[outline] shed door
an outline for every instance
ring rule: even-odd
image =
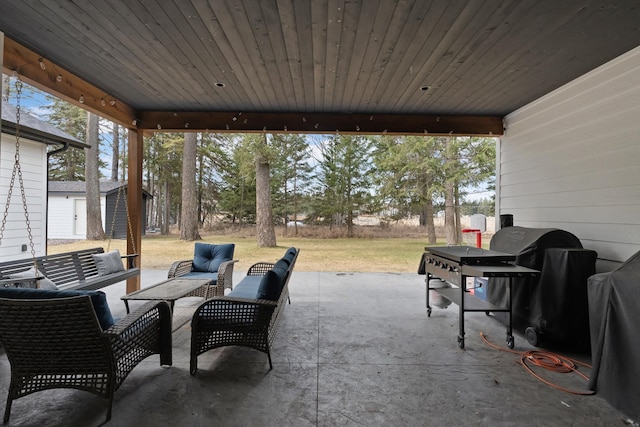
[[[73,231],[74,235],[78,235],[85,236],[86,234],[87,223],[86,218],[86,199],[74,199],[74,212]]]

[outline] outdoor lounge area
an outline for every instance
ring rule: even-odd
[[[530,376],[518,362],[519,356],[490,347],[479,337],[482,331],[491,342],[504,350],[504,324],[481,313],[467,316],[465,349],[461,351],[456,344],[458,310],[454,304],[445,309],[435,307],[430,318],[426,314],[424,277],[416,274],[295,272],[289,283],[290,304],[284,312],[272,350],[273,370],[262,352],[242,347],[228,347],[212,350],[198,357],[198,376],[189,375],[190,326],[186,324],[173,333],[173,367],[159,367],[158,356],[151,356],[136,367],[115,395],[110,426],[184,425],[267,426],[331,426],[344,425],[389,426],[474,425],[591,426],[624,425],[632,422],[598,396],[580,396],[555,389]],[[57,389],[37,393],[15,400],[9,426],[49,426],[58,425],[95,426],[104,424],[105,399],[82,391]],[[120,298],[125,292],[125,283],[104,287],[114,317],[125,316],[125,307]],[[10,366],[0,348],[0,403],[5,401]],[[575,375],[550,378],[567,388],[587,390],[587,383]],[[165,270],[143,270],[140,274],[143,288],[166,278]],[[514,351],[534,349],[516,332]],[[175,305],[183,308],[195,301],[179,299]],[[242,280],[243,272],[234,272],[234,284]]]
[[[127,193],[127,254],[138,253],[147,224],[145,196],[151,139],[173,133],[243,135],[306,135],[335,138],[368,136],[438,138],[450,148],[471,137],[495,138],[495,194],[491,196],[496,216],[510,215],[518,227],[565,229],[575,235],[583,248],[596,254],[596,272],[607,273],[640,251],[640,11],[637,0],[565,2],[446,1],[342,1],[272,2],[137,0],[105,2],[4,0],[0,17],[0,66],[15,89],[0,101],[1,112],[15,111],[11,122],[3,120],[1,182],[13,182],[7,161],[22,151],[33,215],[31,224],[23,201],[29,237],[36,237],[37,256],[47,256],[47,231],[57,226],[46,215],[56,209],[46,195],[54,166],[48,148],[90,147],[70,134],[43,138],[41,126],[30,127],[21,87],[24,83],[118,126],[127,135],[121,158]],[[521,351],[533,349],[520,330],[506,336],[503,323],[480,312],[461,317],[455,304],[426,313],[424,276],[415,274],[296,272],[288,284],[289,300],[268,355],[247,347],[213,348],[198,356],[197,375],[190,375],[190,323],[181,324],[172,331],[172,367],[162,367],[157,354],[138,363],[113,396],[111,426],[193,426],[217,424],[235,426],[447,426],[451,425],[524,426],[603,426],[638,425],[610,403],[622,395],[625,404],[636,405],[637,393],[626,392],[640,374],[619,361],[637,361],[636,309],[617,317],[611,308],[621,299],[637,308],[635,269],[619,282],[595,275],[602,287],[593,291],[602,320],[601,349],[616,344],[616,358],[594,351],[595,371],[605,375],[597,395],[572,394],[549,386],[527,373],[519,362]],[[7,426],[91,426],[104,424],[106,399],[82,391],[53,389],[16,399]],[[103,287],[115,318],[125,316],[123,297],[167,279],[167,270],[133,272],[128,282]],[[425,174],[412,172],[393,183],[415,182],[411,198],[391,187],[415,209],[414,193],[422,196],[421,216],[429,216],[433,202],[444,198],[444,206],[467,190],[441,195],[424,191],[430,176],[441,177],[438,169]],[[27,251],[26,240],[14,231],[11,217],[0,253],[3,262]],[[554,384],[587,391],[590,381],[565,374],[552,375]],[[0,403],[6,398],[11,368],[0,347]],[[406,146],[405,159],[428,160],[432,151]],[[222,170],[202,164],[197,168],[222,177]],[[187,311],[189,301],[177,300],[176,309]],[[245,273],[233,270],[234,283],[239,283]],[[256,170],[261,169],[263,153],[256,153]],[[194,176],[180,176],[195,189]],[[82,231],[82,223],[64,222]],[[497,348],[482,341],[481,331]],[[299,208],[282,210],[297,216]],[[397,211],[384,199],[385,210]]]

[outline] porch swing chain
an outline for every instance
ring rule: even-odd
[[[7,199],[0,229],[0,245],[2,244],[13,191],[15,184],[15,179],[17,174],[20,188],[30,248],[34,263],[34,267],[37,269],[35,250],[32,233],[28,210],[26,196],[20,162],[20,123],[21,107],[20,103],[23,85],[21,80],[17,79],[15,84],[16,88],[16,123],[15,136],[16,144],[13,169],[7,195]]]

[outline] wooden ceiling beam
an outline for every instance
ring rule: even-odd
[[[338,113],[312,113],[254,112],[237,113],[227,112],[157,112],[145,111],[139,112],[136,122],[137,128],[147,131],[172,131],[176,132],[195,131],[225,132],[312,133],[326,134],[339,132],[345,134],[388,134],[454,136],[499,136],[503,134],[503,118],[499,116],[463,116],[408,114],[360,114]]]
[[[17,74],[22,81],[57,97],[101,116],[128,128],[134,128],[133,121],[136,115],[135,110],[126,104],[114,98],[107,93],[33,51],[6,37],[4,37],[3,72],[9,75]]]

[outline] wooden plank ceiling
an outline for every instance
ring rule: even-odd
[[[202,130],[221,131],[406,133],[423,134],[502,134],[502,117],[640,44],[640,13],[638,0],[605,1],[511,0],[308,0],[208,0],[82,1],[60,0],[3,0],[0,6],[0,29],[5,35],[4,68],[57,95],[82,105],[130,128],[153,130]]]

